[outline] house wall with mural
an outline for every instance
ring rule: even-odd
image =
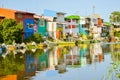
[[[32,35],[33,33],[34,35],[34,19],[25,18],[27,19],[24,20],[24,39],[25,39]]]

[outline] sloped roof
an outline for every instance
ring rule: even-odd
[[[36,14],[34,13],[23,11],[16,10],[4,8],[0,8],[0,10],[5,10],[10,11],[15,13],[19,13],[28,14]]]

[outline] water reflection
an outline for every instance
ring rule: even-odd
[[[105,75],[102,71],[101,74],[103,75],[98,75],[104,80],[107,78],[108,74],[107,72],[111,71],[111,68],[109,69],[106,68],[108,67],[112,67],[113,72],[115,73],[116,69],[120,69],[118,67],[120,63],[120,51],[119,49],[120,45],[118,44],[106,44],[96,43],[94,44],[82,44],[78,46],[55,46],[51,48],[35,49],[29,50],[23,49],[19,49],[12,51],[7,50],[3,52],[1,52],[0,57],[0,76],[2,79],[5,78],[10,78],[10,76],[14,76],[14,78],[18,78],[15,80],[22,80],[32,78],[36,80],[37,76],[35,75],[37,74],[41,77],[42,73],[40,72],[46,72],[47,75],[51,75],[51,76],[55,75],[56,77],[59,73],[63,73],[63,75],[70,74],[72,69],[73,70],[80,69],[81,71],[85,69],[84,68],[88,69],[89,68],[88,66],[99,68],[95,70],[98,71],[96,70],[100,71],[105,68],[106,73]],[[110,58],[112,59],[105,60],[106,57],[104,56],[109,55],[109,59]],[[98,65],[105,66],[103,67],[98,67]],[[81,79],[87,79],[80,77],[76,76]],[[117,74],[114,74],[116,75],[120,74],[117,70]],[[86,70],[83,72],[87,74],[87,71]],[[94,74],[96,72],[94,72],[90,74]],[[50,80],[46,78],[45,78],[45,80]],[[114,71],[113,66],[114,66],[115,69]],[[70,78],[73,78],[74,80],[74,76]],[[115,80],[115,76],[113,77]],[[100,80],[102,79],[98,79],[96,80]],[[112,63],[113,65],[109,64]],[[81,74],[80,72],[77,73]],[[86,76],[90,77],[89,75]],[[112,71],[111,74],[113,74]],[[39,78],[42,79],[44,78]],[[118,65],[116,66],[114,65]],[[54,78],[53,80],[55,80]],[[63,80],[65,80],[64,78]],[[90,80],[92,80],[91,78]],[[20,74],[22,75],[19,75]],[[35,77],[32,77],[33,76]]]

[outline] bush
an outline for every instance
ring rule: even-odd
[[[44,41],[43,37],[44,36],[38,33],[36,33],[32,35],[31,36],[24,40],[24,42],[30,42],[35,41],[33,42],[39,43]]]

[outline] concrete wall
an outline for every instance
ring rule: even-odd
[[[56,39],[56,30],[57,26],[56,22],[47,22],[47,25],[48,35],[53,38]]]

